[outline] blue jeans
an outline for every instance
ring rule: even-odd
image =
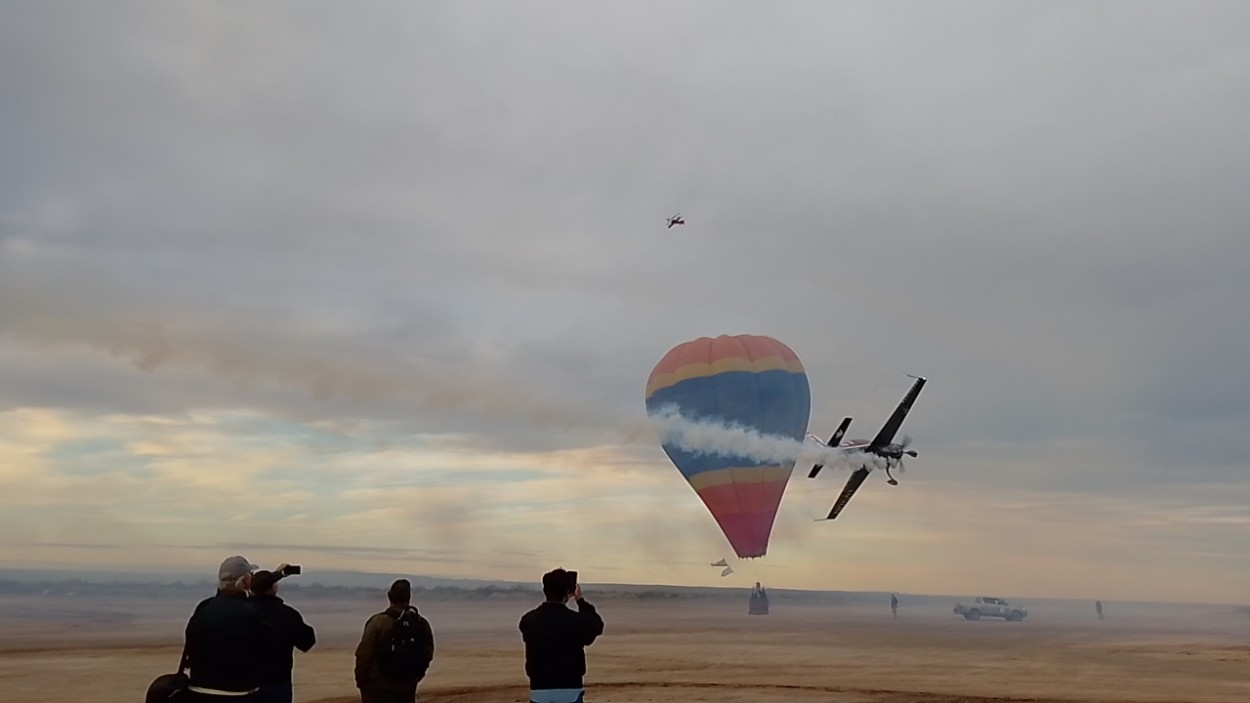
[[[275,684],[263,686],[260,689],[254,696],[255,703],[292,703],[293,699],[293,687],[291,683],[284,684]]]
[[[416,686],[415,685],[410,689],[395,690],[381,689],[374,687],[366,687],[360,690],[362,703],[414,703],[417,699]]]

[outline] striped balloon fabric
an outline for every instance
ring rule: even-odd
[[[660,360],[649,377],[646,390],[646,408],[651,415],[674,409],[687,421],[752,430],[763,435],[779,436],[801,442],[805,435],[810,409],[810,392],[806,373],[796,354],[785,344],[766,336],[739,335],[711,338],[703,337],[674,347]],[[765,556],[776,514],[793,468],[793,462],[767,462],[720,447],[688,447],[664,441],[663,449],[705,504],[740,559]]]

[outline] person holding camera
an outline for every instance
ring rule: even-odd
[[[577,581],[577,572],[558,568],[543,575],[542,583],[545,602],[522,616],[519,625],[525,647],[525,670],[530,683],[530,698],[532,703],[582,703],[584,699],[583,677],[586,673],[585,648],[604,632],[604,622],[592,604],[583,598],[581,586]],[[566,605],[571,598],[576,602],[577,610],[573,611]]]
[[[406,578],[394,581],[387,593],[390,607],[368,619],[365,624],[361,640],[356,650],[354,675],[363,703],[415,703],[418,682],[424,677],[434,655],[434,641],[430,624],[411,604],[411,584]]]
[[[283,564],[274,571],[257,571],[252,576],[251,583],[252,603],[262,621],[268,630],[270,637],[260,663],[260,689],[254,698],[259,703],[293,703],[293,651],[296,647],[303,652],[308,652],[316,642],[314,629],[305,623],[300,613],[294,608],[286,604],[277,594],[279,580],[288,576],[302,573],[300,566]]]

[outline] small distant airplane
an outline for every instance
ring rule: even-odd
[[[680,213],[679,213],[667,219],[667,225],[666,229],[670,229],[676,225],[682,225],[686,224]]]
[[[846,417],[827,442],[827,446],[838,448],[853,462],[855,455],[875,455],[886,460],[885,468],[889,484],[897,486],[898,482],[889,471],[893,465],[903,469],[902,459],[904,455],[912,457],[918,456],[916,451],[907,449],[912,439],[905,435],[899,443],[893,443],[894,437],[926,382],[924,377],[911,376],[916,381],[873,440],[852,440],[845,444],[840,443],[853,418]],[[837,517],[869,475],[871,469],[866,463],[852,473],[825,520],[832,520]],[[817,464],[811,470],[808,477],[815,478],[825,465]]]

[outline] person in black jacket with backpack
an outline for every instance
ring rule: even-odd
[[[577,583],[577,573],[560,568],[544,574],[542,581],[545,602],[522,616],[519,625],[525,646],[525,670],[530,683],[530,698],[532,703],[582,703],[584,696],[583,678],[586,672],[585,648],[604,632],[604,623],[594,607],[582,597],[581,585]],[[571,599],[576,601],[577,611],[571,610],[566,604]]]
[[[411,585],[407,579],[399,579],[394,582],[388,591],[389,608],[369,618],[365,625],[361,640],[355,652],[355,679],[363,703],[415,703],[417,683],[423,678],[434,655],[434,642],[430,624],[411,604]]]
[[[260,689],[256,696],[257,703],[292,703],[293,697],[292,675],[293,665],[293,651],[296,647],[303,652],[309,651],[315,644],[315,633],[312,627],[305,623],[300,613],[277,596],[277,582],[286,575],[287,564],[283,564],[274,572],[261,570],[252,575],[251,596],[250,601],[268,630],[271,638],[261,661]]]

